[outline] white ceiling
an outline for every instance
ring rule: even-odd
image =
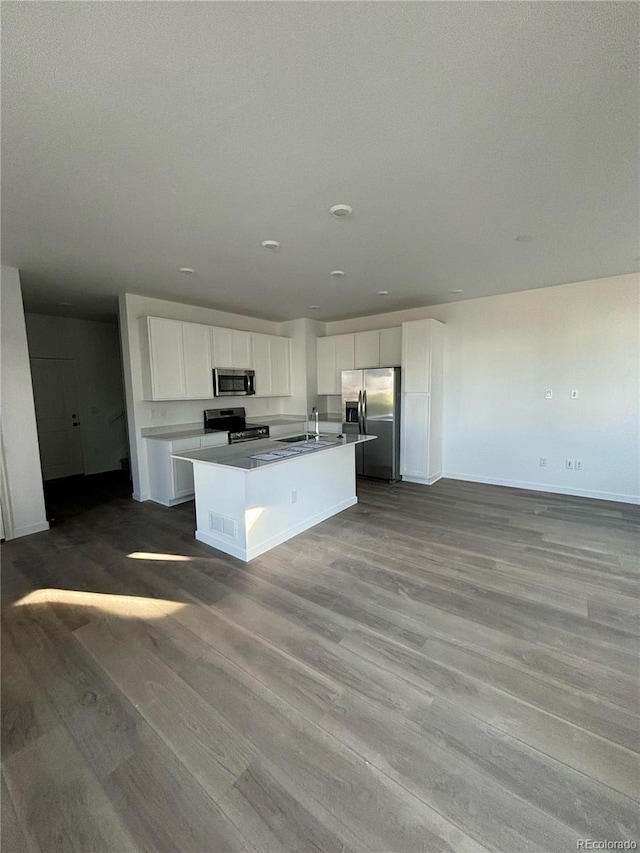
[[[2,261],[21,269],[27,310],[92,317],[115,313],[117,293],[135,292],[278,320],[309,316],[327,320],[634,272],[638,267],[638,4],[621,2],[229,2],[3,2],[2,165]],[[327,208],[343,201],[355,210],[347,220],[332,219]],[[278,253],[260,248],[264,238],[282,242]],[[347,271],[342,281],[328,276],[336,267]],[[180,275],[180,266],[195,267],[195,276]],[[531,243],[514,240],[522,234],[535,236]]]

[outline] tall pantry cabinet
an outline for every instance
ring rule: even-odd
[[[422,484],[432,484],[442,476],[442,446],[444,339],[444,323],[430,319],[402,323],[402,409],[401,472],[404,481]]]

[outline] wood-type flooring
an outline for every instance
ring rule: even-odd
[[[479,853],[483,851],[558,853],[580,849],[580,841],[640,843],[639,668],[640,633],[638,507],[443,479],[432,487],[359,481],[359,504],[246,565],[193,540],[194,504],[170,508],[131,501],[127,482],[99,476],[53,494],[55,525],[48,531],[3,544],[2,695],[2,849],[8,853],[280,853],[366,853]]]

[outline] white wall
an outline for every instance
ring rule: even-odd
[[[640,495],[639,342],[639,313],[640,291],[638,276],[628,275],[330,323],[325,327],[328,335],[395,326],[406,320],[432,317],[446,323],[444,442],[444,472],[448,477],[627,501],[638,501]],[[566,470],[566,458],[583,460],[582,471]],[[553,389],[553,399],[544,399],[545,388]],[[546,469],[539,466],[541,455],[549,459]],[[571,388],[579,391],[578,400],[570,400]]]
[[[146,454],[146,440],[141,437],[141,430],[148,427],[164,427],[168,430],[174,425],[202,423],[204,409],[219,406],[215,400],[150,402],[143,400],[143,349],[141,343],[141,319],[147,316],[166,318],[275,335],[288,335],[282,329],[287,325],[200,307],[130,294],[120,296],[119,308],[123,366],[129,430],[134,497],[138,500],[147,500],[149,493],[148,468]],[[304,414],[304,408],[298,410],[305,392],[302,387],[303,375],[297,367],[302,352],[306,325],[293,328],[297,343],[293,342],[293,377],[292,396],[276,398],[241,398],[235,404],[244,406],[248,416],[253,418],[280,413]],[[300,321],[303,325],[311,321]]]
[[[25,317],[30,358],[74,358],[78,383],[78,400],[85,474],[93,474],[120,468],[122,458],[128,454],[125,409],[118,328],[114,324],[27,313]]]
[[[43,488],[24,315],[19,274],[17,269],[2,265],[0,280],[1,380],[0,402],[2,414],[1,446],[2,488],[2,514],[6,538],[15,538],[48,529],[45,511]]]
[[[311,319],[299,319],[280,323],[281,334],[291,338],[292,382],[292,396],[287,399],[287,407],[290,412],[296,414],[310,414],[313,407],[319,405],[319,399],[317,393],[317,368],[316,339],[325,334],[325,324]]]

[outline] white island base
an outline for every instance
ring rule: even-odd
[[[193,462],[197,527],[195,539],[247,562],[356,503],[355,445],[374,438],[367,436],[342,438],[329,446],[274,462],[261,462],[250,458],[250,454],[276,447],[281,450],[283,446],[270,442],[251,442],[251,449],[243,446],[244,457],[230,457],[220,456],[220,449],[174,455]]]

